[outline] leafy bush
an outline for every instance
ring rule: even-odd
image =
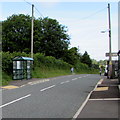
[[[66,75],[71,74],[70,72],[70,68],[73,66],[69,64],[68,63],[63,61],[64,60],[57,59],[51,56],[45,56],[45,55],[40,53],[36,53],[35,55],[34,53],[34,61],[33,68],[34,68],[32,73],[34,78],[42,78],[53,77],[62,75]],[[3,74],[2,79],[2,83],[3,85],[8,84],[11,79],[12,81],[12,74],[13,68],[12,59],[17,56],[31,57],[30,56],[30,54],[27,54],[23,52],[24,53],[16,52],[12,53],[6,52],[2,52],[2,71],[3,69],[2,76]],[[87,65],[80,62],[76,63],[73,67],[75,68],[75,72],[79,74],[86,73],[96,73],[96,69],[89,68]]]
[[[6,72],[7,74],[11,75],[12,73],[12,69],[13,71],[12,67],[13,69],[12,60],[13,58],[17,56],[24,56],[28,57],[29,55],[29,54],[17,52],[10,53],[8,52],[2,52],[2,70]]]
[[[51,56],[45,56],[45,55],[40,53],[36,53],[35,55],[34,53],[34,67],[40,67],[45,66],[53,68],[64,69],[70,69],[71,65],[67,63],[62,60],[58,60],[55,58]],[[6,72],[8,74],[12,74],[12,66],[13,68],[12,63],[12,59],[17,56],[31,57],[29,56],[31,55],[24,53],[16,52],[12,53],[6,52],[2,52],[2,70]]]
[[[34,53],[34,67],[40,67],[45,66],[51,68],[65,69],[70,69],[71,65],[67,63],[62,60],[59,60],[51,56],[45,56],[45,55],[40,53],[36,53],[35,55]]]

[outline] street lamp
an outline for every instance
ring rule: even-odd
[[[109,29],[105,31],[101,31],[101,33],[104,33],[109,32],[109,61],[108,74],[108,78],[111,78],[112,76],[112,62],[111,49],[111,30]]]
[[[109,29],[108,29],[104,31],[101,31],[101,33],[104,33],[109,32]]]
[[[101,33],[109,32],[109,66],[108,71],[109,69],[108,73],[108,77],[111,78],[112,76],[112,62],[111,49],[111,27],[110,14],[110,4],[108,4],[108,15],[109,25],[109,29],[105,31],[101,31]]]

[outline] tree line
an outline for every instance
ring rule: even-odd
[[[87,67],[94,67],[94,65],[92,64],[92,60],[86,50],[83,56],[76,47],[69,48],[70,42],[70,37],[67,32],[68,32],[68,28],[65,26],[61,24],[55,19],[52,19],[47,17],[45,18],[37,18],[39,19],[34,18],[34,44],[34,53],[41,53],[45,55],[46,56],[52,56],[58,59],[64,60],[66,62],[74,66],[75,65],[78,63],[83,63],[87,65],[89,66]],[[13,53],[14,52],[20,52],[30,53],[31,45],[31,20],[32,18],[28,15],[21,14],[17,15],[13,14],[13,15],[7,18],[7,20],[2,21],[2,51],[7,52]],[[97,65],[97,67],[95,66],[97,69],[98,67]]]

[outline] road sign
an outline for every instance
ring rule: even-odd
[[[118,56],[117,53],[118,52],[113,52],[115,53],[111,53],[111,56],[114,57]],[[105,54],[107,58],[108,56],[109,58],[110,54],[110,53],[107,53]]]

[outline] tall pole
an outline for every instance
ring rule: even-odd
[[[110,12],[110,4],[108,2],[108,13],[109,27],[109,72],[108,75],[110,79],[112,76],[112,62],[111,49],[111,25]]]
[[[33,58],[33,33],[34,21],[34,5],[32,3],[32,16],[31,29],[31,58]]]

